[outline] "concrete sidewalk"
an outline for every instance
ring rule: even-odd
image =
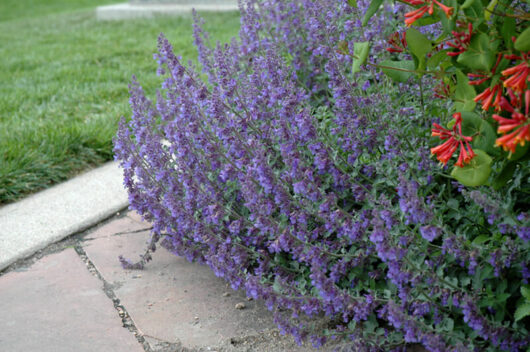
[[[4,271],[0,270],[0,350],[11,352],[212,352],[292,352],[315,351],[310,345],[297,346],[291,336],[281,336],[275,326],[272,315],[261,301],[248,300],[243,293],[234,291],[207,267],[191,263],[160,248],[153,255],[153,260],[141,271],[123,270],[117,256],[122,255],[133,261],[145,252],[151,226],[133,212],[115,212],[126,205],[126,195],[121,184],[121,171],[112,163],[22,201],[0,209],[0,253],[3,259]],[[348,346],[328,345],[318,351],[351,351]],[[408,352],[425,352],[422,348],[410,347]],[[94,224],[89,230],[78,232]]]
[[[153,259],[142,272],[122,269],[118,260],[119,254],[135,261],[145,251],[150,225],[143,222],[136,213],[119,212],[127,206],[127,195],[122,185],[122,174],[116,163],[111,163],[0,209],[0,350],[12,352],[38,351],[43,352],[133,352],[222,351],[229,352],[266,351],[311,351],[310,346],[298,347],[291,337],[279,336],[270,312],[266,310],[263,303],[247,299],[243,293],[234,291],[222,280],[216,277],[208,267],[190,263],[160,248],[153,255]]]
[[[117,258],[121,254],[133,260],[145,251],[150,226],[142,221],[134,212],[116,217],[95,228],[53,245],[41,252],[37,257],[14,264],[0,278],[0,346],[3,351],[75,352],[118,352],[135,351],[158,352],[207,351],[242,352],[258,351],[269,352],[291,351],[298,352],[314,350],[309,346],[298,347],[291,338],[279,335],[270,313],[260,301],[248,300],[242,292],[234,292],[223,280],[216,277],[208,267],[191,263],[160,248],[153,255],[153,260],[141,271],[123,270]]]

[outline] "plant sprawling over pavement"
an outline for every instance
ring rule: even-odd
[[[401,2],[328,0],[249,0],[241,4],[242,24],[239,38],[226,45],[212,46],[198,18],[194,30],[202,71],[182,64],[163,35],[159,37],[158,72],[166,78],[155,102],[149,101],[136,81],[130,85],[132,121],[122,121],[115,143],[116,158],[121,161],[132,208],[154,224],[150,247],[139,264],[120,258],[125,268],[141,268],[158,241],[177,255],[209,265],[215,273],[252,297],[264,299],[281,331],[320,346],[330,340],[354,351],[399,351],[418,343],[430,351],[523,351],[529,348],[530,280],[529,174],[527,149],[528,109],[528,53],[517,47],[528,44],[527,3],[515,1],[460,1],[413,0]],[[446,165],[458,149],[451,176],[430,154]],[[482,115],[477,114],[476,101],[482,102]],[[491,100],[496,114],[487,115]],[[476,86],[487,92],[477,98]],[[509,98],[488,99],[487,94]]]

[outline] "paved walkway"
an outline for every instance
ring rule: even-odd
[[[161,352],[194,351],[259,352],[308,351],[313,349],[295,345],[290,337],[280,336],[272,320],[272,314],[266,310],[262,302],[249,300],[240,292],[234,292],[223,280],[216,277],[208,267],[190,263],[160,248],[153,255],[153,260],[141,271],[123,270],[118,260],[119,254],[133,260],[145,251],[150,225],[143,222],[137,214],[129,212],[116,212],[117,208],[123,207],[123,191],[116,165],[112,163],[15,204],[0,208],[0,258],[4,258],[4,269],[0,268],[0,350],[11,352],[122,352],[134,351]],[[79,197],[91,197],[81,190],[86,186],[91,188],[93,207],[74,205]],[[53,231],[58,223],[64,223],[76,213],[78,221]],[[14,254],[5,249],[17,247],[23,248]],[[91,229],[77,232],[91,225]],[[23,238],[35,235],[33,240]],[[110,213],[115,215],[106,221]]]
[[[208,267],[190,263],[160,248],[153,254],[153,260],[141,271],[123,270],[118,260],[120,254],[133,261],[144,253],[149,236],[150,224],[144,222],[135,212],[116,211],[126,206],[126,194],[121,184],[121,173],[114,162],[104,166],[14,204],[0,208],[0,266],[0,296],[0,351],[13,352],[198,352],[212,351],[225,352],[293,352],[316,351],[309,346],[297,346],[291,337],[281,336],[275,326],[272,316],[261,301],[248,300],[242,292],[235,292],[221,279],[216,277]],[[318,351],[348,351],[335,346],[328,346]],[[425,352],[423,348],[409,348],[408,352]]]

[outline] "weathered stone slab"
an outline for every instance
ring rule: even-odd
[[[125,352],[144,351],[131,332],[121,326],[121,322],[111,301],[102,290],[102,283],[90,274],[85,265],[73,249],[67,249],[62,252],[45,257],[24,272],[10,272],[0,277],[0,351],[79,352]]]
[[[171,342],[177,340],[187,347],[195,347],[217,345],[224,339],[237,336],[252,335],[273,327],[269,312],[262,306],[246,299],[243,295],[232,291],[223,280],[216,277],[208,267],[190,263],[185,259],[177,257],[161,248],[154,255],[154,260],[142,271],[126,271],[121,268],[117,258],[121,253],[135,260],[145,250],[148,233],[132,233],[132,234],[99,238],[88,242],[84,248],[88,256],[98,270],[108,282],[116,285],[115,293],[129,313],[139,330],[144,334],[162,340]],[[244,303],[246,309],[235,309],[237,303]]]
[[[144,231],[150,228],[151,226],[148,222],[143,222],[138,214],[134,212],[130,212],[131,216],[127,216],[120,218],[115,219],[91,231],[88,235],[84,237],[85,240],[89,240],[97,238],[101,238],[111,236],[117,236],[133,232],[137,232]]]
[[[106,280],[115,287],[114,292],[130,315],[139,331],[151,341],[175,343],[186,348],[198,348],[202,350],[215,350],[220,346],[233,345],[247,346],[246,343],[263,346],[255,351],[310,351],[308,347],[300,348],[289,338],[278,337],[273,331],[276,327],[272,320],[272,315],[260,301],[248,301],[242,292],[235,292],[221,279],[216,277],[209,267],[191,263],[160,248],[153,254],[154,258],[142,271],[123,270],[118,261],[118,254],[134,260],[139,259],[138,255],[144,253],[149,236],[147,231],[142,233],[132,233],[115,236],[107,232],[104,236],[101,232],[96,236],[88,235],[91,239],[85,243],[84,248],[89,258]],[[273,340],[265,338],[272,335],[276,336]],[[118,227],[113,227],[115,231],[119,231]]]

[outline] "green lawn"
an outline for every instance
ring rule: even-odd
[[[0,8],[0,203],[6,203],[70,177],[82,170],[112,159],[112,140],[119,117],[129,115],[127,86],[133,73],[152,96],[161,81],[156,75],[156,63],[152,58],[156,48],[158,34],[163,31],[173,45],[176,53],[186,59],[196,60],[196,52],[193,46],[191,17],[160,17],[155,19],[103,22],[95,20],[94,9],[96,5],[112,2],[103,0],[1,0]],[[227,41],[239,31],[239,17],[237,13],[201,13],[214,40]]]

